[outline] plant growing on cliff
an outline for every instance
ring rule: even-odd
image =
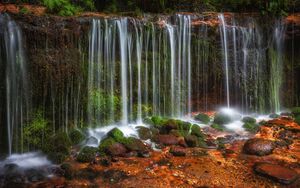
[[[56,13],[61,16],[72,16],[84,10],[93,10],[95,9],[93,0],[87,0],[77,1],[69,0],[42,0],[42,4],[47,7],[48,11],[51,13]]]

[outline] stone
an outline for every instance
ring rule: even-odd
[[[71,179],[74,177],[74,170],[70,163],[64,163],[60,166],[61,168],[64,172],[63,175],[65,178],[70,180]]]
[[[197,147],[198,145],[198,138],[196,136],[192,135],[187,135],[185,138],[185,140],[186,144],[190,147]]]
[[[73,145],[76,145],[81,143],[85,138],[85,136],[80,130],[76,129],[72,129],[69,133],[69,137]]]
[[[152,138],[152,134],[150,129],[149,128],[140,126],[141,127],[137,127],[138,135],[139,133],[139,138],[143,140],[147,140]]]
[[[230,116],[226,114],[222,113],[217,113],[214,118],[214,123],[220,125],[222,125],[230,123],[232,121]]]
[[[97,151],[98,151],[98,149],[94,147],[86,146],[79,152],[79,153],[77,157],[77,161],[85,163],[86,162],[91,162],[95,159]]]
[[[148,147],[140,140],[136,138],[132,137],[128,137],[130,138],[123,139],[125,140],[121,143],[130,151],[144,152],[148,151]]]
[[[35,169],[29,169],[25,171],[25,175],[30,182],[36,182],[41,181],[45,179],[46,179],[46,175],[44,171]]]
[[[158,141],[160,144],[167,145],[177,145],[179,141],[178,140],[176,136],[172,135],[159,135],[158,137]]]
[[[208,124],[210,121],[210,117],[207,115],[203,113],[201,113],[197,114],[194,118],[194,119],[199,121],[203,123],[204,124]]]
[[[117,156],[121,157],[125,156],[125,155],[127,151],[126,147],[122,144],[118,143],[115,143],[113,144],[107,147],[109,148],[106,149],[106,153],[112,156]]]
[[[271,154],[275,148],[275,145],[273,141],[261,138],[252,138],[254,139],[250,139],[244,144],[243,149],[244,153],[252,155],[255,155],[262,156]]]
[[[93,146],[97,146],[98,144],[98,139],[92,136],[88,138],[87,137],[86,144],[86,145]]]
[[[175,156],[186,156],[186,153],[184,148],[176,146],[173,146],[171,147],[169,152]]]
[[[266,177],[273,179],[273,180],[286,185],[293,183],[299,176],[296,171],[292,170],[292,169],[281,166],[276,164],[264,163],[256,163],[254,166],[254,171],[259,174]]]

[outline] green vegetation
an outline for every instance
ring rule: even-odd
[[[211,125],[211,128],[215,129],[219,131],[225,131],[225,127],[222,125],[220,125],[215,123]]]
[[[67,134],[63,132],[60,132],[48,138],[44,144],[42,149],[44,153],[48,154],[48,158],[54,162],[56,163],[60,163],[64,161],[70,154],[70,149],[71,145],[72,145],[68,135]]]
[[[257,123],[252,123],[246,122],[243,126],[243,128],[247,131],[252,133],[256,133],[258,131],[259,125],[255,124]]]
[[[93,147],[85,146],[79,153],[77,157],[77,161],[84,163],[89,162],[91,162],[95,157],[98,150],[98,148]]]
[[[85,136],[80,130],[76,129],[72,129],[69,133],[69,137],[73,145],[76,145],[82,142],[85,138]]]
[[[72,1],[70,0],[42,0],[42,4],[47,7],[48,12],[51,13],[57,14],[61,16],[72,16],[84,10],[94,10],[95,8],[93,0]]]
[[[231,119],[229,115],[222,113],[217,113],[214,118],[214,124],[222,125],[227,124],[231,122]]]
[[[210,117],[208,115],[201,113],[197,115],[194,117],[194,118],[199,121],[205,124],[208,124],[210,121]]]
[[[37,111],[34,116],[33,120],[28,124],[24,126],[24,130],[23,134],[25,143],[29,145],[29,147],[36,148],[34,149],[38,149],[42,148],[44,141],[48,137],[50,129],[48,125],[50,123],[45,119],[44,118],[42,114],[42,111]]]
[[[294,117],[299,116],[300,116],[300,107],[295,107],[291,109],[291,111]]]
[[[256,123],[256,119],[252,117],[246,116],[248,117],[244,117],[242,120],[242,122],[247,123],[255,124]]]
[[[299,115],[295,118],[295,122],[299,125],[300,125],[300,115]]]

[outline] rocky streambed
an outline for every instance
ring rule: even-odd
[[[135,137],[125,137],[122,131],[117,128],[111,129],[102,140],[97,148],[89,146],[81,146],[85,141],[73,131],[70,136],[72,143],[76,143],[74,138],[81,140],[81,144],[72,146],[69,155],[58,163],[60,164],[51,168],[51,176],[45,176],[41,171],[19,174],[13,169],[18,167],[11,164],[6,165],[7,173],[1,176],[1,186],[6,187],[275,187],[299,187],[300,183],[299,175],[300,171],[300,127],[289,114],[283,114],[269,121],[255,122],[256,129],[243,135],[235,133],[220,125],[227,118],[217,119],[218,114],[207,116],[202,114],[195,117],[198,122],[209,120],[212,125],[201,128],[185,121],[155,117],[144,119],[148,126],[136,126],[139,135],[139,139]],[[50,152],[50,158],[58,161],[59,153],[55,153],[53,159]],[[244,117],[242,121],[253,122],[250,117]],[[214,120],[209,119],[214,115]],[[58,144],[60,149],[63,145]],[[213,123],[217,120],[219,124]]]

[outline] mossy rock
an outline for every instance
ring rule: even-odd
[[[184,137],[190,134],[189,131],[185,130],[178,130],[174,129],[172,130],[168,133],[177,137]]]
[[[60,163],[64,161],[70,154],[70,148],[72,144],[67,134],[63,132],[60,132],[50,137],[46,140],[44,145],[42,149],[44,153],[48,154],[48,158],[52,161],[56,163]]]
[[[117,143],[113,138],[109,137],[108,137],[104,139],[100,142],[98,149],[99,147],[99,150],[100,154],[105,155],[106,148],[107,148],[112,145],[116,143]]]
[[[194,117],[194,119],[199,121],[205,124],[208,124],[210,121],[210,117],[207,115],[203,113],[201,113],[197,115]]]
[[[152,138],[152,133],[151,129],[148,129],[150,128],[139,126],[141,127],[137,127],[138,134],[141,139],[143,140],[147,140]]]
[[[153,124],[152,123],[153,126],[158,128],[162,126],[166,121],[166,119],[159,116],[154,116],[150,118],[152,119],[151,120]]]
[[[299,115],[295,118],[295,122],[299,125],[300,125],[300,115]]]
[[[205,138],[206,137],[204,133],[203,133],[198,125],[193,125],[191,128],[191,135],[194,135],[198,137]]]
[[[128,137],[128,138],[123,139],[122,143],[120,144],[122,144],[130,151],[134,151],[141,152],[146,151],[148,150],[145,144],[140,140],[136,138],[132,137]]]
[[[245,123],[243,126],[243,128],[247,131],[252,133],[256,133],[258,131],[259,125],[258,125],[255,123]]]
[[[295,116],[294,117],[300,116],[300,107],[295,107],[291,109],[291,113]]]
[[[190,131],[192,126],[192,124],[188,122],[185,122],[180,120],[176,120],[177,122],[177,129],[180,130],[185,130]]]
[[[110,137],[114,139],[115,141],[120,142],[124,137],[124,135],[122,131],[117,128],[113,128],[112,130],[107,133],[107,137]]]
[[[78,162],[80,162],[84,163],[93,161],[95,157],[98,150],[97,148],[88,146],[85,146],[79,153],[76,159],[77,159]]]
[[[275,118],[273,119],[278,118],[281,116],[275,113],[269,115],[270,118]]]
[[[215,129],[219,131],[224,131],[227,129],[222,125],[220,125],[215,123],[211,125],[211,128]]]
[[[230,123],[232,121],[230,116],[226,114],[222,113],[217,113],[214,118],[214,123],[217,124],[222,125]]]
[[[85,138],[85,136],[80,130],[76,129],[72,129],[69,133],[69,137],[71,142],[72,142],[73,145],[76,145],[82,142]]]
[[[64,172],[64,177],[69,180],[73,179],[75,172],[74,174],[74,170],[70,163],[64,163],[60,165],[60,167]]]
[[[246,118],[245,116],[242,120],[242,122],[247,123],[255,124],[256,123],[256,119],[252,117],[248,116]]]

